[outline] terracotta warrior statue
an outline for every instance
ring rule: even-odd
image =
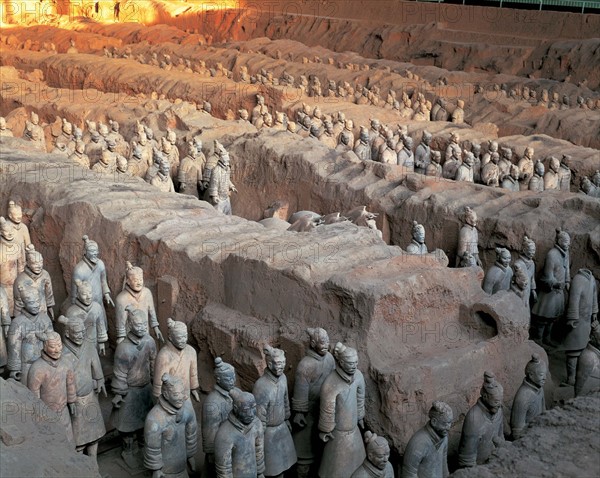
[[[571,178],[572,174],[570,169],[571,157],[570,155],[563,155],[560,163],[560,167],[558,171],[558,176],[559,190],[569,192],[570,190]]]
[[[199,193],[202,188],[202,173],[205,161],[204,154],[200,150],[199,152],[195,142],[189,140],[188,145],[188,154],[181,161],[178,174],[178,188],[179,193],[190,195],[199,198]]]
[[[591,326],[591,334],[587,346],[580,355],[577,365],[575,385],[575,397],[580,396],[599,391],[600,389],[600,324],[596,319]]]
[[[215,465],[217,478],[240,478],[251,477],[264,478],[264,430],[261,422],[256,416],[256,406],[255,397],[250,393],[235,388],[230,391],[233,402],[233,408],[227,420],[220,426],[215,438]]]
[[[559,190],[559,175],[560,163],[558,159],[552,156],[548,160],[548,169],[544,176],[544,190]]]
[[[35,250],[34,244],[29,244],[26,249],[26,265],[24,271],[18,275],[13,286],[14,306],[14,315],[19,315],[23,307],[23,302],[21,296],[21,291],[31,288],[38,292],[40,299],[41,309],[46,311],[51,320],[54,320],[54,315],[53,308],[55,304],[52,285],[49,273],[43,267],[43,258],[41,254]]]
[[[364,161],[371,160],[371,146],[369,142],[369,132],[366,128],[361,126],[360,134],[359,135],[359,139],[357,143],[354,147],[354,151],[358,158]]]
[[[0,137],[13,137],[13,135],[12,131],[7,125],[6,120],[4,117],[0,116]]]
[[[431,162],[427,166],[425,172],[425,176],[442,177],[443,169],[440,163],[441,161],[441,151],[431,151]]]
[[[524,152],[523,157],[519,160],[518,165],[520,173],[519,178],[519,184],[521,192],[529,189],[529,183],[533,175],[534,169],[534,160],[533,162],[534,149],[531,147],[527,147]]]
[[[536,243],[526,236],[524,236],[519,257],[515,260],[514,265],[515,269],[518,267],[526,273],[528,277],[528,287],[525,296],[526,307],[537,302],[537,297],[535,275],[535,264],[533,260],[536,252]]]
[[[412,234],[412,239],[411,243],[407,246],[406,250],[408,254],[414,255],[418,255],[427,254],[428,250],[425,241],[425,231],[424,226],[420,224],[416,221],[413,221]]]
[[[366,430],[364,439],[366,448],[367,457],[362,464],[351,476],[351,478],[369,478],[373,477],[388,478],[394,478],[395,476],[392,465],[389,462],[390,450],[389,445],[386,439]]]
[[[52,323],[45,310],[41,310],[41,301],[38,291],[30,286],[19,291],[23,306],[21,313],[14,318],[10,324],[7,336],[8,368],[10,372],[10,377],[26,385],[28,378],[28,373],[31,366],[41,355],[45,335],[53,331]]]
[[[476,266],[483,267],[479,256],[477,222],[477,216],[476,212],[467,206],[464,211],[463,220],[464,224],[459,232],[458,248],[457,251],[456,266],[458,267],[465,253],[471,254],[475,260]]]
[[[541,360],[538,354],[533,354],[531,359],[527,364],[525,368],[525,377],[522,384],[515,395],[513,403],[510,422],[513,439],[521,438],[524,434],[525,429],[532,420],[540,414],[544,412],[546,408],[545,404],[544,389],[548,368],[545,362]]]
[[[136,432],[143,430],[146,417],[153,407],[152,390],[152,379],[157,351],[155,342],[148,333],[148,322],[143,312],[129,305],[126,309],[129,332],[124,340],[116,346],[114,358],[113,378],[111,384],[112,390],[115,395],[112,401],[113,407],[113,422],[115,427],[119,432],[123,441],[121,456],[129,467],[134,469],[138,468],[138,464],[134,457],[134,444]]]
[[[149,289],[144,286],[144,279],[143,270],[139,267],[134,267],[130,262],[126,262],[126,275],[123,289],[116,298],[115,314],[116,322],[116,331],[117,343],[120,343],[127,336],[126,323],[126,307],[130,305],[137,309],[143,311],[158,340],[164,342],[162,334],[160,330],[155,310],[154,302],[152,294]]]
[[[107,330],[107,322],[104,304],[114,306],[107,280],[107,276],[105,264],[99,257],[99,249],[98,244],[86,235],[82,237],[84,244],[84,248],[82,260],[78,262],[73,271],[71,280],[70,299],[72,305],[78,304],[78,299],[79,289],[77,285],[77,281],[86,282],[90,282],[92,293],[92,300],[100,307],[94,307],[102,317],[104,325],[104,330]]]
[[[218,357],[215,360],[214,378],[216,383],[213,389],[206,398],[203,404],[201,420],[202,424],[202,438],[203,450],[205,454],[206,473],[208,477],[213,478],[216,476],[215,462],[215,438],[221,424],[227,421],[230,414],[233,408],[233,400],[230,394],[236,383],[236,376],[234,367]]]
[[[510,288],[513,275],[513,271],[510,265],[512,258],[509,249],[501,248],[496,248],[496,256],[497,256],[495,264],[490,267],[486,273],[484,279],[482,286],[483,290],[489,294],[492,295],[502,290],[509,290]]]
[[[567,379],[563,385],[574,386],[577,364],[580,355],[587,345],[590,335],[592,322],[596,321],[598,314],[598,292],[595,278],[590,270],[581,268],[574,277],[569,292],[569,298],[565,316],[566,324],[566,335],[561,346],[566,352]]]
[[[0,217],[0,286],[4,291],[7,297],[10,316],[14,316],[14,294],[13,292],[14,284],[19,274],[24,270],[25,264],[20,251],[20,245],[15,237],[15,232],[14,227],[10,221],[6,221],[4,217]]]
[[[171,167],[169,161],[164,158],[160,162],[158,170],[155,176],[151,179],[150,184],[156,187],[162,192],[170,192],[174,194],[175,190],[173,181],[171,177]]]
[[[8,298],[4,289],[0,286],[0,374],[3,373],[8,360],[6,343],[8,331],[11,323],[11,318],[9,310]]]
[[[45,335],[43,348],[41,356],[31,366],[28,377],[27,386],[34,394],[38,398],[44,402],[46,406],[57,414],[61,423],[65,429],[68,440],[74,445],[74,441],[71,415],[75,414],[76,391],[74,371],[62,356],[63,347],[60,335],[53,331]]]
[[[30,235],[28,227],[22,222],[22,209],[20,205],[11,200],[8,204],[8,222],[12,224],[14,229],[14,238],[20,249],[23,263],[25,265],[25,255],[27,246],[31,243]]]
[[[86,451],[86,454],[96,460],[99,439],[105,435],[106,431],[104,422],[97,395],[103,392],[107,396],[102,369],[97,351],[91,342],[86,340],[84,323],[79,317],[69,318],[60,315],[57,321],[65,326],[64,341],[64,359],[74,371],[76,389],[75,412],[72,417],[72,421],[75,444],[78,452]]]
[[[423,131],[421,142],[417,147],[414,154],[415,168],[415,172],[422,174],[425,174],[428,166],[431,161],[431,153],[430,144],[432,139],[432,135],[427,131]]]
[[[329,346],[329,338],[327,332],[321,328],[308,328],[307,332],[310,339],[308,348],[305,357],[300,361],[296,370],[294,393],[292,400],[292,409],[294,413],[293,422],[297,430],[293,436],[298,460],[297,469],[297,478],[308,478],[317,471],[311,469],[314,463],[319,463],[322,453],[322,445],[318,436],[318,422],[321,386],[326,378],[335,369],[335,361],[332,355],[328,352]]]
[[[30,141],[34,142],[39,149],[46,151],[45,137],[43,128],[39,123],[39,117],[36,113],[32,111],[30,117],[31,121],[26,121],[25,129],[23,134],[23,138]]]
[[[467,182],[474,183],[474,172],[473,168],[474,162],[474,155],[470,151],[466,151],[464,155],[464,159],[462,163],[458,166],[454,180],[461,182]]]
[[[291,433],[291,425],[289,421],[291,414],[288,395],[287,380],[284,371],[286,363],[284,351],[267,345],[263,350],[266,357],[267,367],[264,373],[256,382],[253,389],[253,394],[256,400],[257,414],[262,423],[265,435],[264,447],[265,453],[264,459],[265,465],[264,476],[269,477],[283,477],[283,473],[296,463],[297,458]]]
[[[459,457],[459,467],[471,467],[486,462],[496,447],[500,446],[504,442],[503,427],[503,412],[502,408],[503,394],[503,387],[497,382],[493,373],[485,372],[481,395],[477,402],[469,411],[464,419],[458,453]]]
[[[513,276],[511,281],[511,285],[509,290],[515,294],[526,307],[527,303],[529,288],[529,278],[527,273],[520,265],[515,265],[513,270],[514,270]],[[530,312],[528,307],[526,311]]]
[[[428,423],[414,434],[409,441],[405,449],[402,467],[402,478],[447,478],[449,474],[447,461],[448,443],[448,434],[453,422],[453,412],[450,406],[444,402],[434,401],[430,410]]]
[[[195,350],[191,346],[187,344],[188,336],[187,327],[185,323],[170,319],[167,319],[168,333],[168,341],[166,345],[162,347],[158,353],[155,366],[153,389],[153,394],[156,399],[160,394],[160,378],[165,372],[182,379],[189,399],[189,394],[198,402],[200,402],[197,363],[197,358]]]
[[[571,280],[570,275],[570,236],[566,231],[557,230],[556,242],[553,248],[548,251],[539,281],[539,298],[532,310],[532,327],[530,333],[532,339],[549,341],[552,324],[564,314]]]
[[[325,442],[325,447],[319,471],[319,478],[345,478],[351,475],[363,462],[366,455],[359,428],[364,426],[363,420],[365,413],[365,384],[363,376],[358,367],[358,355],[356,350],[338,342],[334,349],[333,355],[336,360],[336,368],[325,380],[321,389],[320,413],[318,429],[321,440]]]
[[[208,187],[208,195],[212,203],[217,210],[227,215],[232,215],[230,196],[230,192],[238,192],[231,180],[231,171],[229,154],[222,145],[218,142],[216,152],[218,156],[218,160],[210,176],[210,181]]]
[[[144,466],[152,472],[152,478],[188,478],[188,464],[191,471],[195,471],[195,456],[197,448],[197,426],[196,417],[185,384],[180,378],[164,372],[159,382],[161,393],[156,404],[149,413],[145,421],[144,430]]]
[[[534,173],[529,182],[528,187],[530,191],[540,192],[544,192],[544,176],[545,168],[543,163],[539,159],[534,166]]]

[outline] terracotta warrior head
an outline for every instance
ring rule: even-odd
[[[343,371],[349,375],[354,375],[357,369],[358,363],[358,356],[357,351],[353,348],[345,346],[343,343],[339,342],[334,347],[333,355],[337,361],[338,365]]]
[[[32,315],[36,315],[40,312],[41,308],[41,303],[39,293],[37,289],[32,287],[28,287],[22,285],[18,287],[20,295],[24,305],[24,309]]]
[[[42,254],[35,250],[35,247],[32,243],[26,246],[25,256],[26,254],[26,262],[27,266],[36,276],[42,273],[44,263]]]
[[[511,261],[511,255],[509,250],[505,248],[498,247],[495,249],[496,255],[496,263],[500,265],[505,268],[509,266]]]
[[[522,242],[521,252],[523,255],[529,259],[533,259],[535,255],[536,251],[536,246],[535,242],[525,235]]]
[[[537,353],[533,353],[531,360],[527,364],[525,368],[525,373],[526,377],[530,382],[539,387],[543,387],[546,381],[547,371],[547,365],[540,357]]]
[[[242,391],[236,388],[234,388],[229,392],[233,400],[233,413],[236,418],[245,425],[249,425],[254,419],[256,415],[256,404],[254,395],[250,393]]]
[[[162,385],[161,388],[161,396],[172,406],[177,409],[181,409],[188,398],[183,381],[179,378],[168,373],[164,373],[161,378]]]
[[[20,205],[11,200],[8,204],[8,218],[15,224],[20,224],[22,221],[22,209]]]
[[[412,234],[413,239],[420,244],[423,244],[425,241],[425,231],[424,226],[420,224],[416,221],[413,221]]]
[[[94,241],[89,239],[88,235],[84,235],[82,239],[84,243],[84,254],[85,258],[91,262],[92,264],[96,264],[98,260],[99,256],[99,249],[98,244]]]
[[[364,437],[368,461],[380,470],[384,470],[389,459],[390,453],[390,448],[386,439],[373,433],[370,431],[366,431]]]
[[[444,437],[448,435],[450,429],[453,423],[453,412],[450,406],[444,402],[440,401],[434,401],[429,411],[429,424],[440,437]]]
[[[282,375],[285,369],[286,364],[286,360],[284,351],[280,349],[274,348],[268,345],[263,348],[263,352],[265,355],[268,369],[276,376],[278,377]]]
[[[134,307],[132,304],[128,304],[125,309],[127,313],[127,321],[130,330],[136,337],[141,338],[148,334],[148,321],[143,311]]]
[[[503,393],[503,388],[501,384],[497,382],[494,373],[485,371],[484,376],[484,382],[480,394],[483,402],[492,414],[494,414],[502,407]]]
[[[559,229],[557,229],[556,243],[559,247],[565,251],[567,251],[570,247],[570,237],[568,233]]]
[[[219,357],[217,357],[214,362],[215,366],[214,375],[217,385],[223,389],[229,392],[234,388],[236,381],[236,376],[234,367],[230,364],[225,362]]]
[[[90,281],[76,279],[75,282],[77,289],[77,296],[78,300],[86,306],[92,305],[93,297],[92,285]]]
[[[467,206],[464,211],[464,222],[469,225],[473,227],[477,227],[477,215],[475,211],[471,208]]]
[[[539,160],[537,160],[534,166],[534,170],[535,174],[541,177],[543,176],[545,172],[545,168],[543,163]]]
[[[180,350],[184,349],[187,344],[188,337],[188,333],[186,324],[182,322],[172,320],[171,317],[167,319],[168,332],[168,336],[169,340],[176,348]]]
[[[140,267],[134,266],[128,261],[126,264],[126,285],[130,288],[135,292],[140,292],[144,287],[144,280],[143,271]]]
[[[321,356],[325,356],[327,354],[329,347],[329,338],[327,333],[324,329],[320,328],[309,328],[306,330],[310,339],[309,346],[313,350]]]
[[[527,289],[529,285],[529,277],[526,271],[520,266],[517,263],[514,268],[514,274],[512,280],[512,282],[516,285],[519,290],[523,291]]]
[[[53,331],[46,334],[43,347],[44,352],[51,358],[54,360],[58,360],[61,357],[63,348],[62,341],[60,336],[57,332]]]
[[[64,325],[65,329],[64,336],[77,346],[80,346],[84,343],[86,335],[85,332],[85,325],[82,319],[78,317],[69,317],[61,316],[58,318],[58,322]]]
[[[14,228],[13,224],[9,221],[7,221],[4,217],[0,217],[0,236],[6,241],[10,242],[14,240]]]

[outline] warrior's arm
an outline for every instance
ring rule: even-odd
[[[232,460],[233,444],[223,433],[222,435],[217,435],[215,442],[215,465],[217,478],[233,478]]]

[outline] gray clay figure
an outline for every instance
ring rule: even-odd
[[[539,287],[538,300],[532,310],[532,340],[549,340],[552,323],[564,314],[571,280],[570,275],[570,236],[566,231],[557,230],[556,242],[553,248],[548,251],[538,283]]]
[[[580,396],[596,392],[600,390],[600,322],[594,321],[591,327],[592,331],[587,346],[580,355],[577,365],[575,384],[575,397]]]
[[[402,467],[402,478],[447,478],[449,474],[447,461],[448,445],[448,433],[453,423],[453,412],[450,406],[444,402],[434,401],[429,411],[429,421],[411,437],[405,449]]]
[[[335,368],[335,361],[332,355],[328,352],[329,344],[329,338],[327,332],[321,328],[309,328],[307,330],[310,340],[306,354],[299,363],[296,370],[292,408],[294,414],[293,423],[296,429],[293,437],[298,460],[297,469],[297,478],[309,478],[314,463],[319,463],[323,450],[323,443],[319,440],[318,429],[318,423],[321,387],[324,381]]]
[[[49,409],[55,412],[58,416],[59,423],[64,426],[68,440],[74,448],[74,441],[71,415],[75,413],[76,391],[74,371],[69,364],[62,356],[63,347],[60,335],[53,331],[45,335],[42,354],[31,366],[28,376],[27,387],[33,392],[35,396],[43,401]]]
[[[527,307],[537,302],[537,296],[535,276],[536,271],[534,259],[536,251],[536,243],[526,236],[524,236],[520,253],[518,258],[515,260],[514,265],[515,271],[517,267],[526,272],[528,279],[528,289],[525,294],[526,303]]]
[[[215,465],[217,478],[264,478],[264,430],[261,422],[256,416],[256,403],[253,395],[235,388],[230,391],[233,402],[233,408],[227,420],[220,426],[215,438]]]
[[[411,243],[407,246],[406,250],[408,254],[415,255],[420,255],[427,254],[428,250],[425,241],[425,231],[424,226],[420,224],[416,221],[413,221],[412,234],[412,238]]]
[[[504,441],[503,428],[503,412],[502,408],[503,394],[503,387],[497,382],[493,373],[485,372],[481,395],[476,404],[472,406],[464,419],[458,453],[459,467],[471,467],[486,462],[496,447],[501,445]]]
[[[113,424],[120,434],[122,439],[122,457],[129,466],[134,469],[138,467],[134,457],[134,451],[135,433],[143,429],[146,417],[153,406],[152,389],[152,381],[157,351],[155,342],[148,333],[148,325],[147,320],[143,312],[128,305],[127,309],[129,330],[125,339],[117,345],[114,357],[113,378],[111,384],[112,390],[115,396],[112,401],[113,407]]]
[[[152,478],[189,478],[188,467],[195,472],[195,456],[197,448],[197,426],[196,417],[184,382],[179,378],[166,373],[161,376],[160,383],[161,393],[156,403],[146,418],[144,428],[144,466],[152,472]]]
[[[545,405],[544,386],[546,379],[548,368],[545,362],[541,360],[538,354],[533,354],[531,359],[527,364],[525,370],[525,377],[514,398],[512,409],[510,422],[513,439],[517,439],[523,436],[525,429],[533,419],[545,411],[546,407]]]
[[[195,350],[191,346],[187,344],[188,336],[187,327],[185,323],[170,319],[167,319],[168,331],[168,341],[160,350],[157,355],[155,366],[153,386],[153,394],[156,399],[160,394],[161,378],[164,373],[168,373],[179,378],[183,381],[189,399],[189,394],[198,402],[200,401],[198,389],[199,385],[198,379],[197,356]]]
[[[149,327],[153,329],[157,339],[164,342],[163,337],[160,331],[156,314],[153,297],[151,291],[144,286],[144,275],[143,270],[139,267],[134,267],[130,262],[126,262],[126,275],[123,290],[117,295],[115,309],[117,343],[120,343],[125,337],[127,333],[126,322],[127,315],[126,308],[129,305],[144,312],[149,323]]]
[[[84,245],[84,251],[82,259],[78,262],[73,271],[71,281],[70,296],[71,304],[76,304],[78,300],[78,292],[77,281],[89,281],[92,291],[92,300],[99,305],[99,308],[95,307],[102,316],[105,330],[107,330],[107,321],[106,317],[105,304],[110,305],[114,307],[114,303],[111,297],[111,292],[107,280],[107,274],[105,264],[99,257],[100,251],[97,243],[84,234],[83,239]]]
[[[107,397],[103,374],[98,353],[93,343],[86,340],[84,322],[79,318],[68,318],[61,315],[57,321],[65,326],[63,357],[74,371],[76,390],[75,411],[72,417],[74,439],[77,451],[82,453],[85,449],[86,454],[96,460],[99,440],[105,435],[106,431],[98,396],[102,391]]]
[[[485,292],[492,295],[503,290],[510,290],[513,274],[513,269],[510,267],[511,257],[510,251],[504,248],[496,248],[496,262],[488,270],[485,275],[482,287]]]
[[[218,157],[216,164],[211,172],[208,187],[208,195],[211,202],[217,210],[227,215],[232,215],[230,196],[231,191],[236,192],[237,190],[231,180],[231,171],[229,154],[221,144],[216,142],[216,148],[215,152]]]
[[[98,350],[99,355],[105,355],[105,346],[108,340],[104,311],[101,305],[93,300],[93,290],[91,282],[76,280],[77,292],[76,301],[66,310],[66,317],[78,317],[82,319],[86,328],[86,340],[91,341]]]
[[[47,334],[53,331],[52,323],[45,310],[42,310],[38,291],[32,288],[25,288],[19,291],[23,306],[22,312],[11,321],[7,336],[8,368],[11,378],[18,380],[23,384],[27,384],[29,367],[41,356],[44,338]]]
[[[201,422],[202,434],[202,447],[205,454],[205,458],[207,474],[210,478],[216,476],[215,463],[215,438],[221,424],[227,421],[233,407],[233,400],[229,392],[235,387],[236,381],[235,368],[218,357],[215,360],[214,376],[216,381],[214,388],[208,395],[204,401],[202,408]]]
[[[265,477],[281,477],[285,471],[292,467],[298,461],[291,433],[291,426],[290,421],[291,413],[288,394],[287,379],[284,373],[286,362],[284,351],[267,345],[263,349],[266,359],[267,367],[261,377],[256,381],[252,392],[256,399],[257,415],[262,423],[264,431],[264,449]]]
[[[565,384],[571,386],[575,384],[575,379],[577,364],[580,355],[587,345],[591,331],[591,325],[598,317],[598,293],[595,279],[591,271],[587,269],[580,269],[574,277],[570,287],[568,304],[565,316],[565,335],[561,348],[566,351],[567,379]]]
[[[363,427],[363,421],[365,413],[365,382],[362,374],[358,367],[358,355],[356,350],[339,342],[335,346],[333,355],[336,360],[336,368],[325,380],[321,389],[321,394],[319,424],[320,438],[326,443],[318,474],[320,478],[347,478],[362,464],[366,456],[365,450],[359,427]]]
[[[366,430],[364,439],[366,447],[366,452],[367,456],[363,463],[357,470],[352,473],[351,478],[370,478],[374,477],[381,478],[394,478],[395,476],[392,465],[389,461],[390,453],[390,448],[386,439]]]
[[[54,307],[55,303],[51,279],[49,274],[43,267],[44,263],[42,255],[36,251],[32,243],[26,247],[26,265],[24,271],[18,275],[13,286],[14,308],[14,314],[18,315],[21,311],[23,304],[20,291],[31,288],[37,291],[40,297],[40,305],[42,310],[46,310],[51,320],[54,320],[54,315],[52,307]]]
[[[474,210],[467,206],[464,211],[463,220],[464,223],[459,232],[458,247],[457,252],[456,265],[459,266],[465,253],[469,253],[473,258],[477,266],[481,267],[482,265],[479,256],[477,221],[477,215]]]
[[[10,317],[14,316],[14,284],[18,276],[24,269],[25,263],[20,252],[20,246],[16,237],[14,227],[10,221],[6,221],[4,217],[0,217],[0,286],[5,292],[8,302],[8,306]]]

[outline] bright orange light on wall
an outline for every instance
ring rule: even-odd
[[[75,23],[87,19],[100,23],[131,22],[149,24],[159,22],[163,18],[172,18],[187,14],[192,14],[238,8],[240,0],[182,1],[127,0],[123,1],[107,0],[96,1],[92,0],[0,0],[0,25],[5,26],[12,24],[17,25],[49,24],[68,28],[70,23]]]

